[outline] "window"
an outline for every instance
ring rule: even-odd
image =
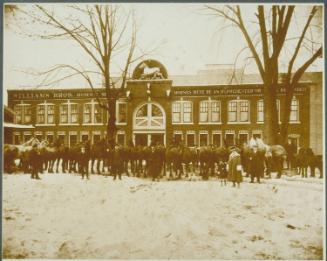
[[[25,143],[29,141],[29,139],[30,141],[32,137],[32,133],[30,132],[24,132],[24,141]]]
[[[84,104],[83,117],[83,122],[87,124],[101,124],[103,121],[103,113],[101,108],[100,105],[92,100],[90,103],[88,103]]]
[[[89,139],[89,135],[87,134],[81,134],[81,141],[84,142],[88,141]]]
[[[41,133],[36,133],[35,135],[36,139],[40,142],[43,141],[43,134]]]
[[[78,123],[78,104],[74,103],[70,103],[70,101],[67,101],[69,102],[60,105],[60,122],[61,124],[65,124]]]
[[[50,124],[54,124],[54,105],[48,105],[47,108],[47,123]]]
[[[90,104],[84,104],[84,123],[91,123],[92,121],[91,117],[92,111],[92,105]]]
[[[101,136],[100,134],[93,134],[93,144],[97,143],[99,140],[100,142]]]
[[[21,103],[14,106],[15,117],[14,122],[18,124],[26,124],[31,123],[31,105],[29,104],[25,104]]]
[[[183,139],[183,135],[182,132],[178,131],[177,131],[175,132],[174,133],[174,139],[176,143],[176,144],[180,144],[181,143]]]
[[[220,103],[221,102],[208,100],[209,101],[201,101],[200,104],[200,122],[203,123],[215,123],[220,122]]]
[[[165,121],[164,123],[165,118],[163,112],[163,111],[158,105],[151,103],[146,103],[137,109],[134,120],[134,125],[136,129],[164,129],[165,127]]]
[[[290,122],[298,122],[299,120],[299,103],[298,98],[297,100],[294,96],[291,102],[290,120]]]
[[[72,104],[70,105],[71,107],[71,123],[78,123],[78,104]]]
[[[101,123],[102,121],[102,109],[101,109],[99,104],[94,104],[94,123]]]
[[[195,145],[195,133],[191,132],[193,133],[189,132],[191,133],[187,133],[186,136],[186,140],[187,144],[185,144],[189,147],[194,147]]]
[[[69,137],[70,141],[69,139],[70,145],[71,148],[73,146],[76,145],[77,141],[77,134],[70,134]]]
[[[55,109],[54,104],[49,104],[45,102],[45,103],[37,105],[37,124],[54,124],[54,114],[55,116],[54,107]]]
[[[117,114],[116,117],[117,124],[126,124],[127,122],[127,103],[125,102],[117,102],[116,113]]]
[[[264,122],[264,104],[263,100],[258,100],[257,103],[257,122]]]
[[[249,122],[249,101],[245,100],[232,100],[234,101],[230,101],[228,105],[228,121],[231,122]]]
[[[264,102],[262,99],[257,101],[257,122],[259,123],[263,123],[264,121]],[[278,118],[278,123],[280,120],[280,100],[278,99],[277,98],[276,102]]]
[[[213,145],[218,146],[216,147],[221,147],[221,133],[215,133],[215,131],[212,135],[212,141]]]
[[[49,143],[50,144],[54,142],[54,135],[52,134],[47,134],[47,140]]]
[[[200,146],[207,146],[208,144],[208,133],[206,132],[200,132],[199,137],[200,142]]]
[[[14,143],[15,145],[19,145],[21,143],[20,134],[19,133],[17,134],[18,133],[14,134]]]
[[[233,133],[226,133],[225,136],[226,143],[227,147],[234,145],[235,145],[235,134]]]
[[[58,138],[60,142],[60,144],[65,144],[65,142],[66,138],[65,140],[66,135],[64,134],[58,134]]]
[[[118,132],[117,135],[117,143],[122,146],[126,145],[125,144],[125,133],[123,132]]]
[[[60,122],[63,123],[68,123],[68,105],[66,104],[62,105],[60,105]]]
[[[172,113],[173,113],[172,117],[173,123],[191,123],[192,121],[192,102],[190,101],[174,101],[172,107]]]
[[[243,146],[243,144],[248,142],[248,133],[239,133],[239,145],[242,146]]]

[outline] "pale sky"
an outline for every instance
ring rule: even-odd
[[[195,74],[199,69],[203,69],[206,64],[227,64],[234,63],[236,55],[245,45],[242,35],[234,28],[218,31],[224,25],[222,21],[212,16],[204,15],[209,12],[203,10],[203,4],[185,4],[162,3],[158,4],[123,4],[124,8],[135,8],[137,19],[139,24],[138,45],[145,50],[150,50],[154,46],[159,46],[155,53],[148,57],[159,60],[166,68],[169,75],[190,74]],[[83,64],[86,68],[89,63],[83,52],[68,40],[42,40],[23,37],[15,27],[10,25],[14,20],[9,20],[9,26],[4,29],[4,100],[7,104],[6,88],[21,88],[38,84],[39,80],[20,71],[30,68],[41,71],[57,64]],[[300,35],[296,29],[301,27],[305,21],[302,16],[309,10],[307,5],[297,6],[295,19],[290,31],[295,35]],[[59,83],[56,87],[87,87],[86,83],[79,77]],[[254,11],[254,5],[242,5],[245,20],[255,20]],[[252,34],[256,31],[255,23],[249,23],[248,31]],[[239,66],[243,66],[245,57],[250,53],[245,53],[238,60]],[[253,63],[247,67],[247,72],[256,72],[256,67]],[[67,8],[63,9],[60,3],[55,6],[65,14]],[[311,70],[322,70],[319,66],[312,66]],[[33,26],[26,25],[33,31]],[[306,57],[304,53],[299,60]],[[323,40],[317,38],[318,42]]]

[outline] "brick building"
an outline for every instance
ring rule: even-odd
[[[124,94],[117,102],[117,142],[125,144],[131,139],[137,144],[147,145],[152,141],[158,141],[168,145],[174,135],[177,140],[183,140],[188,147],[211,144],[221,145],[225,141],[228,145],[245,142],[252,137],[263,137],[263,117],[262,85],[256,75],[243,76],[242,85],[234,79],[228,83],[229,74],[219,68],[215,71],[211,68],[193,76],[168,76],[165,68],[158,62],[151,60],[155,64],[147,67],[154,67],[158,69],[149,79],[139,65],[134,71],[133,79],[128,81]],[[26,141],[33,135],[40,139],[47,139],[51,142],[58,137],[70,146],[79,141],[89,139],[93,142],[105,136],[106,132],[107,112],[100,108],[91,89],[38,89],[36,90],[8,90],[8,106],[15,111],[15,123],[22,124],[32,124],[35,129],[15,129],[13,135],[13,143],[18,143]],[[292,102],[289,137],[300,146],[311,146],[316,153],[322,154],[322,88],[321,73],[307,73],[297,87]],[[281,86],[278,93],[277,107],[280,120],[284,112],[283,103],[285,89]],[[105,89],[98,89],[101,96],[105,97]]]

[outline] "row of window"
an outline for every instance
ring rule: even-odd
[[[250,136],[250,131],[238,131],[238,134],[234,131],[225,131],[224,136],[221,131],[214,131],[210,133],[210,135],[208,131],[188,131],[183,133],[182,131],[175,131],[173,135],[176,142],[181,143],[189,147],[202,146],[214,145],[218,147],[225,145],[230,146],[237,144],[237,145],[241,145],[248,142],[251,137],[256,138],[262,138],[262,133],[261,129],[256,131],[252,131]],[[93,143],[97,142],[103,137],[99,131],[91,132],[81,132],[79,136],[76,132],[72,131],[68,133],[62,132],[57,132],[56,138],[58,138],[64,143],[69,146],[73,146],[75,144],[80,141],[85,142],[83,141],[89,140]],[[19,144],[26,142],[30,140],[32,136],[32,132],[24,132],[22,136],[21,133],[17,132],[18,133],[14,133],[14,144]],[[37,132],[33,135],[40,140],[46,140],[50,143],[54,142],[54,132],[48,132],[43,134],[42,132]],[[124,131],[119,131],[116,135],[116,142],[121,145],[126,145],[126,135]],[[299,135],[295,139],[293,136],[293,142],[298,145],[299,143]]]
[[[181,143],[189,147],[193,147],[198,145],[203,146],[214,145],[219,147],[224,145],[231,146],[237,144],[241,145],[248,142],[251,137],[256,138],[262,138],[262,132],[258,131],[252,132],[252,137],[248,131],[239,131],[237,135],[234,131],[229,131],[225,132],[224,137],[221,131],[213,131],[210,136],[208,131],[198,131],[200,132],[192,131],[187,131],[185,134],[181,131],[174,131],[174,138],[177,143]],[[227,144],[222,144],[225,142]],[[198,137],[198,140],[195,138]]]
[[[228,102],[228,123],[246,123],[250,122],[250,100],[233,100]],[[221,123],[221,105],[220,101],[214,100],[207,100],[205,101],[201,101],[199,107],[199,123]],[[172,113],[173,123],[193,123],[193,103],[190,101],[174,101],[173,104]],[[299,100],[293,97],[291,105],[290,122],[299,122]],[[263,100],[257,100],[257,123],[264,123],[264,104]],[[277,100],[276,103],[278,115],[278,119],[280,122],[280,100]]]
[[[29,131],[24,131],[23,133],[15,132],[13,136],[13,144],[21,144],[26,142],[30,140],[34,135],[39,141],[46,140],[50,143],[53,143],[57,139],[61,140],[61,142],[69,146],[72,146],[78,142],[84,142],[88,140],[94,143],[98,141],[105,136],[104,132],[102,136],[100,131],[92,131],[94,132],[83,131],[78,135],[77,131],[71,131],[67,132],[61,131],[57,131],[56,134],[52,131],[48,132],[34,132],[34,134]],[[125,144],[125,133],[120,131],[117,134],[117,140],[121,145]]]
[[[250,122],[250,100],[233,100],[228,102],[228,123],[246,123]],[[220,101],[214,100],[206,100],[200,102],[199,109],[199,123],[221,123],[221,105]],[[178,124],[187,124],[193,122],[193,103],[190,101],[175,101],[172,105],[172,122]],[[97,102],[92,101],[83,105],[83,124],[102,124],[104,119],[104,114],[102,109]],[[79,104],[68,102],[59,105],[60,124],[79,124]],[[37,105],[37,115],[36,124],[55,124],[55,104],[45,102]],[[15,116],[15,122],[19,124],[26,124],[31,123],[32,114],[31,105],[22,103],[14,106]],[[147,108],[147,105],[143,105],[137,112],[136,116],[137,120],[136,125],[141,123],[150,117],[157,121],[163,117],[162,112],[157,107]],[[116,117],[117,124],[126,124],[127,120],[127,102],[117,102]],[[291,104],[290,122],[299,122],[299,101],[294,97]],[[257,102],[257,123],[263,123],[264,119],[264,103],[262,99]],[[280,100],[277,101],[278,118],[280,118]]]
[[[68,101],[68,102],[59,105],[59,110],[60,124],[79,124],[79,103],[73,103]],[[103,111],[99,104],[93,101],[83,104],[83,124],[102,124],[104,115]],[[55,104],[45,102],[37,105],[37,113],[36,124],[45,124],[50,125],[55,124]],[[31,123],[32,114],[31,105],[29,104],[22,103],[14,106],[15,116],[15,123],[22,124],[26,124]],[[123,102],[117,102],[117,113],[116,117],[117,123],[126,123],[126,110],[127,104]]]

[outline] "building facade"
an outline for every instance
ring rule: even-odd
[[[252,137],[263,137],[264,117],[264,107],[262,89],[262,84],[255,83],[241,84],[190,84],[184,85],[174,84],[174,78],[169,78],[166,71],[160,70],[161,64],[154,64],[160,69],[149,77],[138,69],[134,71],[133,79],[128,81],[124,93],[116,103],[117,143],[126,144],[132,139],[135,144],[148,145],[152,141],[169,144],[173,137],[177,140],[181,140],[189,147],[213,144],[220,146],[225,142],[227,145],[242,144]],[[91,89],[77,89],[39,90],[8,90],[8,106],[15,111],[15,124],[32,124],[35,129],[16,129],[13,133],[13,143],[20,143],[29,140],[32,136],[52,142],[56,138],[62,139],[66,145],[71,146],[77,142],[89,139],[94,142],[106,136],[106,125],[108,118],[107,112],[100,107]],[[321,82],[306,81],[299,84],[296,88],[292,103],[289,132],[289,136],[298,146],[311,147],[318,154],[322,154],[322,109]],[[280,120],[283,116],[285,88],[281,86],[278,92],[277,106]],[[98,89],[101,99],[105,99],[105,89]],[[314,116],[317,111],[321,112],[318,118]]]

